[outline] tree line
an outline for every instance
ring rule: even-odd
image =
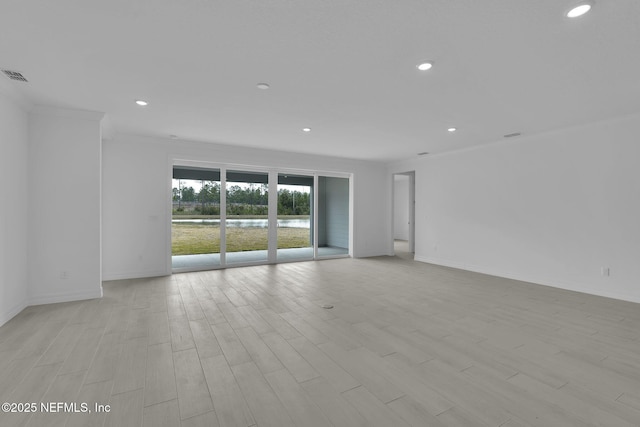
[[[176,211],[181,212],[192,210],[204,215],[220,215],[220,183],[211,181],[203,181],[201,189],[197,192],[192,186],[184,187],[173,187],[173,201],[178,203]],[[238,185],[232,185],[227,188],[227,214],[234,215],[268,215],[268,192],[266,184],[258,184],[243,188]],[[310,193],[297,191],[291,191],[287,189],[279,189],[278,194],[278,215],[310,215]]]

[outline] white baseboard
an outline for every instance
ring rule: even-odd
[[[417,261],[441,266],[455,268],[484,274],[526,282],[539,285],[604,297],[636,303],[640,303],[640,295],[634,294],[616,292],[605,289],[589,287],[584,285],[584,283],[561,280],[554,278],[521,274],[510,271],[493,269],[482,266],[462,263],[443,259],[420,256],[416,254],[413,260]]]
[[[132,272],[116,273],[103,272],[102,276],[102,280],[105,281],[132,279],[142,278],[159,277],[166,276],[172,274],[163,270],[161,271],[158,270],[154,271]]]
[[[0,326],[4,325],[6,323],[18,314],[28,306],[27,301],[25,300],[16,305],[10,309],[6,312],[2,313],[0,313]]]
[[[103,296],[102,287],[101,285],[99,289],[88,291],[64,293],[35,295],[30,297],[28,301],[28,305],[38,305],[81,300],[100,298]]]
[[[392,256],[395,254],[394,253],[387,250],[388,251],[360,251],[356,253],[353,254],[353,258],[366,258],[384,256]]]

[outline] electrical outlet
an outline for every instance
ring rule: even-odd
[[[601,275],[605,277],[611,276],[610,275],[610,268],[608,267],[601,267]]]

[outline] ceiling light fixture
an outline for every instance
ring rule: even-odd
[[[579,17],[585,14],[590,11],[593,7],[595,3],[593,0],[583,0],[573,6],[565,13],[568,18],[574,18]]]
[[[148,102],[143,100],[136,100],[135,103],[139,106],[147,106],[148,104]]]
[[[256,85],[258,89],[266,90],[270,88],[270,85],[266,83],[259,83]]]
[[[311,131],[311,128],[307,127],[306,127],[302,129],[303,132],[307,132],[307,133]]]
[[[432,68],[434,64],[434,62],[432,61],[425,61],[417,65],[417,69],[421,71],[426,71]]]
[[[451,127],[447,129],[449,133],[450,132],[452,133],[458,130],[456,129],[458,128],[453,127]]]

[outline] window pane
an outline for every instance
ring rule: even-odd
[[[226,262],[230,264],[241,263],[264,262],[268,257],[268,174],[242,171],[227,171],[226,194]]]
[[[314,176],[306,176],[279,174],[278,179],[278,204],[277,257],[278,261],[309,259],[313,258],[313,188]]]
[[[219,170],[175,167],[174,172],[172,202],[172,268],[180,270],[194,270],[215,267],[220,265],[220,189]]]

